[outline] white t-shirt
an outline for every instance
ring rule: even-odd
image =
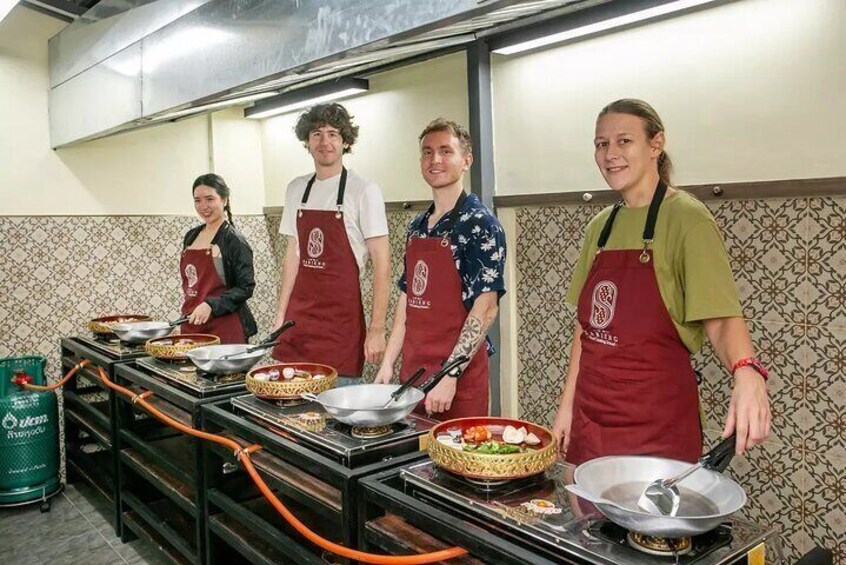
[[[375,183],[361,177],[348,168],[343,207],[345,228],[360,271],[364,270],[369,254],[365,243],[366,239],[388,235],[388,228],[384,201],[380,187]],[[291,236],[298,240],[296,224],[297,215],[306,186],[313,173],[294,178],[288,185],[280,229],[281,234]],[[307,202],[303,209],[335,211],[340,174],[324,180],[315,180]]]

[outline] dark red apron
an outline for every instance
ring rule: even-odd
[[[651,245],[659,208],[666,192],[666,185],[659,183],[650,205],[643,236],[644,250],[604,250],[620,204],[615,206],[600,235],[598,251],[579,298],[578,320],[582,330],[579,372],[574,400],[571,438],[566,458],[570,463],[579,464],[597,457],[609,455],[652,455],[693,462],[701,455],[702,437],[699,417],[697,381],[690,360],[689,352],[681,340],[661,297],[653,265]]]
[[[463,192],[447,221],[443,237],[411,237],[406,250],[406,279],[407,283],[406,330],[402,353],[403,358],[400,381],[405,382],[419,368],[425,366],[428,374],[433,374],[452,353],[468,315],[462,300],[462,282],[451,251],[449,235],[467,195]],[[442,421],[456,418],[488,415],[489,401],[489,367],[486,348],[484,342],[458,380],[456,393],[449,411],[431,416]],[[416,411],[422,412],[424,404],[422,400]]]
[[[228,290],[215,268],[211,248],[207,249],[185,249],[182,254],[180,262],[180,268],[184,299],[182,310],[183,315],[189,314],[200,304],[208,298],[217,296]],[[242,324],[237,311],[218,317],[213,316],[203,325],[183,324],[180,329],[181,333],[200,333],[216,335],[220,338],[222,344],[242,344],[247,342]]]
[[[297,221],[300,265],[285,316],[297,324],[295,330],[282,336],[272,355],[275,359],[285,362],[316,362],[334,367],[341,376],[360,377],[364,363],[364,344],[366,329],[359,277],[359,269],[346,232],[342,210],[347,173],[344,167],[339,183],[336,212],[299,209]],[[301,207],[306,204],[316,176],[311,176],[301,201]]]

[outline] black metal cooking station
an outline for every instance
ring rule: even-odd
[[[205,536],[205,475],[202,468],[204,443],[158,421],[141,408],[134,406],[131,399],[118,394],[116,403],[119,455],[120,512],[123,526],[121,536],[125,542],[135,534],[153,542],[175,563],[207,563]],[[115,382],[138,393],[152,390],[153,396],[145,399],[168,416],[187,426],[200,429],[200,411],[204,404],[244,393],[244,375],[227,375],[219,377],[198,372],[190,362],[167,362],[143,356],[132,363],[118,366],[115,372]]]
[[[683,540],[642,539],[605,519],[590,505],[568,493],[563,487],[571,481],[573,467],[559,462],[544,474],[532,478],[496,483],[473,482],[439,469],[429,460],[380,473],[363,479],[361,491],[359,543],[362,548],[400,554],[416,551],[431,551],[457,545],[470,551],[466,562],[506,564],[595,564],[690,565],[759,564],[764,551],[768,562],[777,562],[781,557],[781,545],[776,531],[735,517],[710,532]],[[575,504],[581,515],[576,515],[571,504]]]
[[[242,445],[258,444],[264,447],[250,457],[263,478],[282,501],[307,525],[328,539],[349,547],[357,547],[359,484],[363,477],[425,459],[426,433],[436,422],[413,414],[386,429],[354,429],[329,417],[320,404],[300,401],[271,403],[248,394],[204,406],[202,410],[204,429],[238,440]],[[287,525],[241,471],[236,472],[233,454],[220,446],[208,444],[207,465],[209,548],[207,552],[213,563],[228,563],[234,551],[254,563],[325,563],[322,550],[311,544]]]
[[[74,378],[70,379],[62,389],[65,438],[65,450],[68,480],[83,480],[91,485],[115,507],[112,523],[116,533],[120,533],[120,514],[117,509],[120,493],[117,469],[118,463],[115,393],[104,386],[98,376],[97,367],[102,368],[110,378],[114,378],[116,368],[145,354],[143,347],[123,344],[116,339],[79,336],[60,339],[62,374],[84,360],[92,362],[77,372]]]

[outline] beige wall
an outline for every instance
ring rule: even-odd
[[[262,158],[262,148],[261,125],[254,120],[248,120],[243,117],[243,109],[235,108],[213,114],[212,139],[215,172],[223,176],[232,191],[232,208],[235,214],[254,214],[262,212],[265,199],[265,185]]]
[[[189,186],[195,177],[210,170],[210,140],[207,117],[200,117],[131,132],[56,151],[50,148],[48,121],[48,73],[47,40],[65,25],[57,20],[19,6],[0,25],[0,122],[4,130],[0,138],[0,215],[55,215],[194,214]],[[212,144],[218,169],[235,191],[233,202],[236,213],[261,213],[264,197],[259,126],[232,118],[231,112],[222,112],[214,117]]]
[[[620,97],[638,97],[651,102],[662,116],[668,133],[668,150],[675,160],[678,184],[841,176],[846,174],[846,103],[846,4],[841,0],[741,0],[695,13],[532,54],[494,58],[494,87],[497,193],[510,194],[579,190],[605,187],[591,159],[595,115],[604,104]]]
[[[370,78],[370,90],[364,95],[340,101],[354,116],[361,130],[353,153],[344,158],[345,165],[378,182],[382,188],[386,201],[430,199],[430,192],[419,174],[417,136],[431,119],[442,116],[454,119],[466,125],[468,121],[466,71],[465,56],[461,53],[439,58],[383,73]],[[283,206],[285,187],[292,178],[313,171],[313,164],[306,151],[292,133],[298,112],[263,120],[264,175],[266,182],[266,201],[268,206]]]

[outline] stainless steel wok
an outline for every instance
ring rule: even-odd
[[[322,405],[329,415],[342,422],[352,426],[363,426],[372,427],[390,425],[405,418],[426,395],[421,389],[409,388],[396,400],[386,408],[384,406],[400,385],[386,384],[364,384],[335,388],[316,395],[304,392],[301,396],[306,399],[317,402]]]
[[[295,321],[287,321],[254,347],[247,344],[230,344],[207,346],[195,348],[185,353],[195,366],[204,372],[220,375],[236,373],[244,373],[250,370],[265,354],[267,350],[275,345],[277,340],[280,335],[295,325]]]
[[[410,386],[417,377],[422,376],[424,370],[419,371],[406,385],[382,384],[365,384],[334,388],[316,395],[304,392],[301,397],[321,404],[329,415],[341,422],[353,426],[373,427],[390,425],[405,418],[425,396],[444,376],[457,369],[458,366],[468,361],[465,356],[454,360],[435,373],[419,389]],[[392,396],[403,386],[407,389],[392,400]]]
[[[144,343],[148,340],[166,336],[170,334],[176,326],[187,322],[187,317],[183,317],[172,322],[159,320],[153,321],[148,321],[126,322],[113,325],[112,330],[118,337],[122,341],[134,344]]]
[[[574,477],[576,485],[596,497],[607,499],[615,504],[595,502],[596,507],[610,520],[627,529],[653,536],[674,538],[697,535],[713,529],[745,505],[747,498],[745,492],[737,483],[720,473],[709,469],[699,469],[678,485],[681,501],[677,516],[664,516],[646,512],[638,508],[638,500],[646,487],[654,480],[672,476],[690,467],[691,463],[656,457],[638,456],[607,456],[591,460],[577,467]]]
[[[248,344],[227,344],[199,347],[184,353],[198,369],[209,373],[218,374],[245,373],[254,366],[266,353],[265,349],[249,351],[250,347]],[[220,358],[226,355],[232,355],[224,359]]]

